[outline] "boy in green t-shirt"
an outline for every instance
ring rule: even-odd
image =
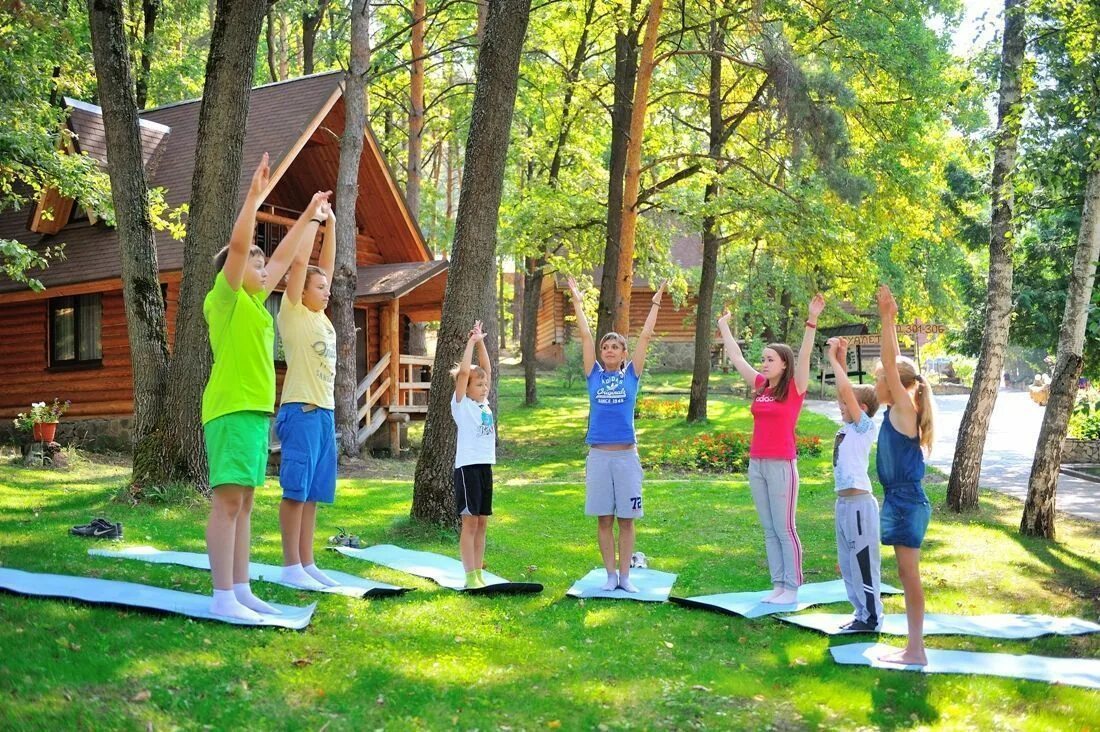
[[[213,496],[206,538],[214,589],[211,610],[214,614],[254,621],[261,619],[258,613],[278,613],[276,609],[253,596],[249,584],[250,518],[255,488],[264,484],[268,452],[269,421],[275,402],[274,341],[273,319],[263,304],[303,246],[312,247],[318,227],[327,216],[327,201],[331,192],[318,192],[266,262],[263,251],[253,244],[256,213],[267,192],[269,177],[268,157],[265,153],[251,180],[250,188],[232,231],[230,242],[215,258],[217,274],[213,288],[205,298],[203,312],[208,325],[214,362],[203,396],[202,418]]]

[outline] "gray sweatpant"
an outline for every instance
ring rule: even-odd
[[[847,496],[837,496],[835,521],[838,561],[849,599],[854,607],[856,619],[878,626],[883,618],[883,608],[880,592],[880,566],[879,509],[877,500],[871,492]]]
[[[749,484],[756,510],[764,533],[766,551],[772,585],[794,590],[801,586],[803,580],[802,567],[802,547],[797,533],[795,517],[798,493],[798,476],[796,460],[762,459],[750,458],[748,473]]]

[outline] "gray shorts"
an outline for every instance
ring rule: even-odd
[[[606,450],[591,446],[586,461],[586,490],[585,513],[590,516],[600,516],[613,515],[619,518],[637,519],[643,517],[642,498],[643,472],[637,450]]]

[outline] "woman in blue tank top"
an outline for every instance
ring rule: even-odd
[[[606,591],[622,590],[633,593],[638,591],[629,578],[630,564],[635,542],[634,520],[642,517],[642,469],[636,446],[634,415],[639,383],[666,283],[662,283],[652,298],[652,306],[641,333],[633,357],[628,356],[626,337],[610,331],[600,339],[598,360],[594,340],[583,309],[583,300],[574,278],[569,278],[568,283],[572,297],[581,338],[584,368],[590,403],[589,423],[586,438],[589,449],[586,465],[586,514],[598,518],[598,544],[608,578],[602,589]],[[617,562],[613,527],[617,519],[619,527]]]
[[[876,466],[884,497],[880,514],[881,544],[894,546],[899,575],[904,591],[908,631],[906,648],[883,656],[882,660],[910,665],[927,665],[923,639],[924,597],[919,572],[920,549],[931,515],[931,507],[922,485],[925,468],[925,458],[933,442],[934,405],[930,387],[919,373],[914,362],[901,356],[896,333],[897,304],[889,288],[884,285],[878,290],[878,304],[882,325],[882,347],[881,362],[875,370],[875,388],[880,404],[888,405],[879,434]]]

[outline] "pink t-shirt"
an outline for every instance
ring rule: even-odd
[[[755,398],[750,410],[754,418],[753,432],[750,447],[750,458],[792,460],[796,459],[795,427],[806,393],[798,394],[796,385],[792,381],[788,386],[787,395],[784,400],[778,401],[772,396],[770,387],[765,388],[763,393]],[[758,390],[765,382],[765,378],[758,374],[754,386]]]

